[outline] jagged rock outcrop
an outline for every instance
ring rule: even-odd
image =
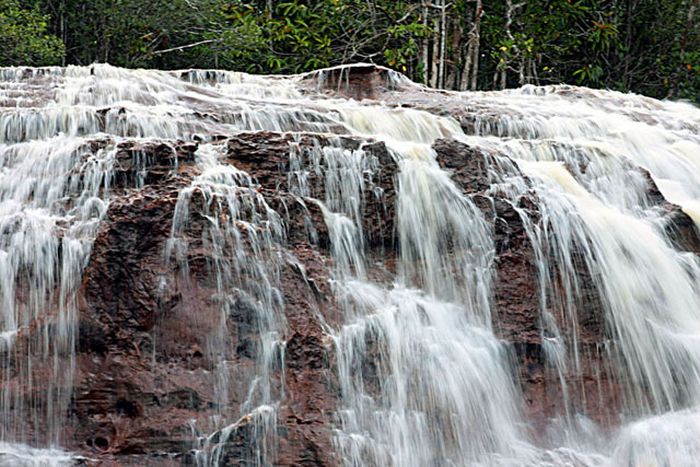
[[[81,287],[78,350],[78,370],[71,413],[74,429],[71,448],[110,463],[191,463],[194,438],[190,426],[192,420],[207,418],[216,412],[213,391],[215,381],[204,349],[218,306],[211,300],[215,292],[207,257],[210,253],[200,242],[203,219],[196,216],[189,226],[189,281],[165,285],[163,278],[172,275],[177,267],[164,260],[179,193],[200,173],[194,163],[195,143],[159,144],[124,144],[118,151],[113,187],[114,197],[97,236]],[[225,147],[227,161],[248,173],[259,183],[259,190],[271,206],[284,215],[288,252],[295,259],[286,263],[280,274],[288,331],[285,358],[286,400],[279,416],[284,434],[276,460],[281,465],[335,465],[330,447],[332,415],[338,403],[333,374],[333,352],[318,316],[331,323],[340,321],[329,285],[331,263],[328,235],[320,208],[287,191],[291,145],[299,152],[317,150],[325,141],[316,137],[263,132],[236,135],[218,143]],[[397,167],[382,143],[345,137],[342,142],[345,150],[361,147],[381,164],[375,187],[365,192],[365,225],[368,241],[377,252],[392,249],[395,200],[394,178]],[[252,334],[250,311],[242,304],[233,310],[234,335],[240,365],[251,365]],[[242,427],[226,444],[224,458],[232,462],[250,455],[252,434]],[[318,173],[309,176],[310,195],[323,199],[324,179]],[[311,224],[316,238],[307,235]]]
[[[368,279],[389,289],[397,279],[400,248],[397,236],[399,177],[403,165],[390,141],[401,133],[413,146],[430,145],[438,165],[449,172],[451,181],[479,208],[489,227],[494,251],[488,250],[494,277],[490,298],[494,333],[505,345],[524,406],[525,416],[536,442],[552,418],[569,412],[586,414],[604,429],[617,425],[626,390],[613,369],[610,341],[614,338],[591,263],[582,245],[572,244],[570,273],[578,279],[572,298],[555,254],[545,246],[553,235],[533,181],[515,158],[486,141],[480,146],[450,138],[425,141],[420,130],[426,119],[407,130],[401,121],[388,125],[386,141],[349,129],[353,121],[321,101],[326,98],[351,99],[361,128],[369,99],[392,111],[407,108],[447,117],[456,130],[517,138],[529,149],[540,129],[509,126],[521,110],[490,109],[488,100],[471,102],[467,95],[425,89],[382,67],[362,65],[325,70],[294,78],[305,107],[270,102],[229,105],[213,88],[194,98],[195,86],[188,83],[183,99],[195,109],[180,115],[170,109],[147,117],[160,118],[162,134],[141,138],[148,119],[129,121],[140,110],[126,106],[91,105],[86,125],[74,128],[75,136],[91,136],[81,143],[81,159],[70,183],[76,186],[96,154],[111,151],[109,177],[98,194],[108,201],[77,291],[77,336],[75,362],[62,350],[50,355],[76,371],[72,383],[55,388],[35,377],[33,387],[18,387],[26,410],[49,405],[50,391],[67,391],[68,425],[60,428],[65,448],[84,456],[82,463],[101,465],[195,465],[205,456],[216,456],[220,465],[252,465],[261,455],[261,433],[254,409],[223,428],[210,422],[225,411],[244,406],[257,383],[280,395],[273,422],[275,451],[266,458],[273,465],[340,466],[335,436],[343,397],[333,331],[355,324],[344,313],[343,297],[338,292],[328,205],[341,198],[357,209]],[[233,248],[214,251],[214,237],[229,228],[223,244],[239,246],[272,272],[265,291],[284,302],[278,341],[263,376],[255,374],[262,348],[260,306],[255,296],[228,283],[233,277],[249,284],[267,280]],[[666,199],[648,171],[630,164],[629,170],[641,178],[646,191],[644,209],[657,210],[671,246],[687,255],[700,254],[700,240],[692,218]],[[58,313],[53,309],[19,330],[0,385],[17,387],[37,360],[25,360],[34,339]],[[25,128],[38,112],[12,107],[4,141],[25,142],[35,136]],[[586,152],[548,140],[548,149],[571,152],[571,160],[559,161],[573,178],[583,176],[591,163]],[[372,397],[380,393],[381,359],[354,361],[351,371],[360,373]],[[551,354],[561,339],[576,343],[581,365],[562,373]],[[208,171],[197,152],[204,146],[215,149],[217,163],[237,169],[235,174],[209,174],[206,187],[199,183]],[[23,416],[15,430],[26,438],[49,430],[35,412]],[[68,118],[37,123],[32,131],[46,127],[49,138],[70,130],[73,121]],[[190,83],[226,81],[216,72],[173,72]],[[367,356],[387,352],[381,338],[368,333],[361,344]],[[207,192],[220,176],[240,177],[240,186]],[[225,194],[239,189],[248,196],[240,204],[220,202]],[[42,106],[56,96],[48,89],[26,102]],[[219,270],[226,261],[239,268],[227,276]],[[53,79],[38,73],[31,82],[40,86]],[[226,344],[226,350],[212,349],[212,335]],[[57,224],[59,237],[71,220],[68,215]],[[219,395],[222,377],[228,390],[224,403]],[[158,100],[143,92],[144,107]],[[38,375],[50,374],[47,368],[33,366]],[[356,160],[351,171],[338,162]],[[263,120],[273,129],[256,129]],[[575,319],[566,307],[575,304]]]
[[[212,378],[203,350],[208,315],[217,311],[209,296],[214,292],[206,269],[206,250],[190,245],[191,282],[186,289],[162,288],[161,277],[169,272],[163,259],[179,191],[199,173],[193,163],[194,144],[125,146],[120,151],[114,186],[123,189],[113,200],[99,233],[81,287],[78,370],[71,415],[75,426],[72,448],[104,461],[122,464],[146,462],[171,464],[192,462],[190,420],[214,414]],[[333,353],[318,317],[339,321],[329,286],[331,260],[322,214],[312,202],[303,206],[287,191],[290,143],[307,150],[320,143],[317,138],[270,133],[249,133],[222,140],[229,162],[256,179],[265,197],[285,215],[289,250],[304,268],[287,263],[282,272],[281,283],[289,329],[286,354],[287,397],[281,412],[282,439],[277,462],[281,465],[336,465],[331,448],[332,413],[337,405],[337,388],[333,381]],[[536,259],[517,206],[537,222],[536,202],[524,196],[516,207],[507,198],[489,193],[489,155],[452,140],[440,140],[434,144],[440,165],[452,172],[453,179],[476,201],[492,224],[496,243],[495,327],[501,337],[513,346],[531,418],[542,422],[555,414],[561,396],[556,374],[546,367],[542,349]],[[396,254],[392,228],[395,210],[394,180],[396,165],[382,144],[344,138],[345,148],[361,147],[377,156],[382,176],[376,181],[384,196],[379,200],[370,191],[365,202],[365,228],[374,249],[389,265]],[[588,365],[578,381],[571,381],[572,398],[586,399],[588,413],[604,422],[619,395],[612,390],[596,400],[595,384],[614,386],[614,382],[595,372],[605,371],[603,346],[606,338],[602,314],[593,314],[584,339]],[[225,449],[225,461],[233,463],[247,454],[252,434],[241,428]],[[674,223],[683,238],[696,241],[692,224]],[[323,178],[309,178],[313,196],[323,198]],[[141,177],[142,188],[137,187],[139,172],[133,162],[136,151],[147,163]],[[245,336],[239,333],[239,356],[243,362],[247,357]],[[310,221],[319,236],[314,244],[306,233]],[[243,309],[232,319],[241,326],[247,319]],[[199,226],[190,226],[193,240]],[[587,290],[591,300],[595,301],[595,291]]]
[[[509,199],[504,193],[494,192],[488,168],[509,166],[518,177],[528,180],[519,170],[516,163],[503,154],[489,153],[456,141],[443,139],[434,144],[438,162],[452,173],[452,177],[476,202],[492,225],[497,255],[495,259],[496,280],[494,288],[495,313],[494,326],[499,337],[512,345],[517,363],[521,386],[524,392],[530,419],[542,426],[561,409],[562,389],[558,374],[549,367],[543,347],[542,307],[536,254],[533,248],[533,239],[524,224],[524,218],[533,223],[531,230],[541,221],[535,191],[528,191],[515,200]],[[620,394],[612,389],[600,395],[595,385],[602,384],[612,388],[615,383],[604,367],[605,358],[602,352],[606,340],[605,319],[597,292],[589,271],[581,260],[578,274],[583,285],[579,337],[588,367],[567,381],[572,402],[601,423],[611,423],[610,408],[618,406]],[[547,311],[558,320],[559,329],[567,329],[554,294],[561,292],[555,290],[547,303]],[[506,159],[510,164],[497,163],[496,158]]]

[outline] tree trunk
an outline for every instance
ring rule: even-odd
[[[467,45],[466,52],[464,58],[462,62],[462,69],[460,78],[459,89],[461,91],[465,91],[468,89],[470,81],[470,76],[472,64],[472,60],[474,44],[474,35],[475,29],[472,23],[470,30],[467,41]]]
[[[421,54],[423,66],[423,83],[427,85],[429,82],[429,39],[426,35],[422,40],[422,52]],[[423,26],[426,31],[428,27],[428,22],[429,10],[426,2],[424,0],[423,5]]]
[[[501,66],[500,75],[500,89],[505,89],[507,82],[507,69],[509,65],[509,61],[507,51],[502,51],[501,56],[504,63],[498,64]],[[506,20],[504,28],[506,35],[511,40],[513,37],[510,30],[512,22],[513,7],[512,0],[506,0]]]
[[[482,0],[477,0],[474,23],[473,52],[471,61],[473,68],[471,74],[471,90],[474,91],[477,89],[477,83],[479,67],[480,39],[480,30],[481,18],[483,15],[483,5]]]
[[[512,48],[515,51],[515,55],[518,59],[518,67],[519,83],[524,85],[524,67],[523,58],[516,44],[513,36],[511,30],[513,19],[517,9],[518,9],[525,4],[521,3],[514,5],[512,0],[506,0],[506,18],[505,31],[507,36],[513,45]],[[501,71],[501,89],[505,89],[507,82],[507,70],[509,66],[509,60],[507,55],[505,52],[501,55],[505,61]]]
[[[430,83],[431,87],[436,88],[438,87],[439,70],[438,66],[440,58],[440,49],[439,26],[439,18],[434,18],[433,23],[434,32],[433,36],[431,70]]]
[[[626,52],[624,59],[623,86],[625,91],[629,91],[630,81],[629,71],[630,67],[631,55],[632,33],[632,15],[631,11],[632,5],[632,0],[627,0],[626,23]]]
[[[438,87],[443,88],[445,87],[445,83],[446,41],[446,11],[445,0],[441,0],[440,6],[441,10],[440,23],[440,59],[439,66]]]
[[[447,89],[459,89],[458,76],[458,69],[457,65],[460,57],[460,45],[462,41],[463,30],[458,17],[452,20],[453,30],[451,43],[452,45],[452,58],[446,80],[445,87]]]
[[[59,24],[60,36],[63,43],[65,46],[67,43],[67,31],[65,25],[65,2],[61,0],[59,8]],[[66,53],[64,52],[62,59],[62,66],[66,67]]]

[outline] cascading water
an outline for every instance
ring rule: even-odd
[[[181,191],[176,208],[171,244],[167,256],[177,256],[182,264],[183,280],[187,280],[186,246],[183,242],[195,194],[203,198],[203,215],[211,224],[202,234],[205,238],[205,247],[211,251],[216,285],[216,300],[221,303],[221,314],[214,325],[214,332],[209,336],[207,353],[217,366],[216,402],[220,412],[214,422],[226,422],[224,426],[213,425],[216,432],[216,443],[212,443],[211,436],[204,438],[195,460],[201,465],[219,465],[222,445],[238,422],[228,423],[230,379],[241,376],[234,367],[233,351],[236,347],[228,335],[227,329],[231,308],[243,306],[252,309],[254,325],[259,336],[257,347],[258,360],[257,369],[252,375],[242,375],[251,382],[246,398],[241,407],[240,417],[252,416],[261,427],[261,432],[256,440],[256,464],[270,464],[274,459],[274,444],[276,421],[276,405],[284,392],[284,381],[277,382],[277,388],[272,380],[271,369],[284,366],[284,343],[281,339],[284,330],[283,299],[276,285],[279,280],[278,263],[282,254],[274,248],[284,236],[281,219],[256,190],[253,181],[246,173],[217,162],[217,148],[203,145],[198,152],[198,165],[202,167],[202,174],[195,179],[191,187]]]
[[[91,67],[0,70],[0,355],[0,463],[41,464],[71,462],[60,446],[74,447],[70,433],[81,278],[112,197],[138,192],[149,182],[149,158],[134,151],[135,177],[130,186],[112,186],[125,143],[196,141],[194,174],[179,191],[163,256],[162,288],[181,291],[180,313],[196,315],[201,293],[216,312],[201,315],[207,380],[212,386],[208,413],[190,421],[192,464],[221,466],[237,433],[249,429],[245,462],[255,465],[274,465],[285,446],[285,413],[292,397],[287,387],[287,345],[291,334],[282,273],[289,264],[306,274],[289,248],[288,201],[303,206],[306,242],[321,249],[318,228],[327,233],[331,298],[341,317],[324,316],[322,308],[308,311],[324,330],[330,363],[327,391],[335,391],[331,438],[334,462],[348,466],[589,465],[693,465],[700,454],[700,300],[698,252],[685,251],[674,237],[668,214],[673,209],[700,225],[700,111],[688,104],[661,102],[636,96],[561,86],[490,93],[435,94],[383,69],[386,102],[347,99],[353,66],[291,77],[258,77],[223,71],[131,71],[98,64]],[[516,349],[498,331],[506,314],[496,313],[499,255],[491,211],[503,201],[519,216],[535,260],[540,352],[561,399],[542,427],[529,420]],[[272,189],[237,165],[222,139],[252,131],[286,136],[282,183]],[[447,137],[483,158],[488,187],[477,195],[468,192],[440,162],[433,142]],[[368,233],[369,199],[379,215],[393,216],[392,255],[376,249]],[[587,406],[607,391],[620,390],[620,402],[602,418]],[[605,341],[592,352],[584,330],[589,316],[599,316]],[[586,374],[595,360],[613,375],[592,392]],[[395,167],[395,199],[386,198],[380,180],[388,165]],[[193,279],[189,268],[205,256],[207,279]],[[389,158],[381,161],[366,145],[383,142]],[[324,226],[311,225],[311,211],[319,209]],[[404,94],[412,99],[414,109],[398,106]],[[269,201],[278,191],[289,194],[283,203]],[[159,359],[159,342],[153,337],[153,362]],[[432,99],[450,104],[437,111]]]
[[[698,256],[676,249],[663,210],[652,198],[648,183],[657,185],[666,199],[678,204],[695,221],[696,185],[693,153],[698,151],[698,111],[688,104],[662,104],[645,98],[585,90],[572,97],[566,88],[545,89],[543,93],[528,88],[501,96],[483,94],[479,105],[506,106],[533,116],[476,118],[476,137],[465,138],[469,143],[507,155],[530,177],[544,218],[532,240],[549,252],[549,267],[566,276],[563,304],[571,324],[576,325],[580,290],[571,256],[575,249],[591,273],[612,339],[606,349],[620,380],[624,382],[624,407],[619,415],[623,421],[660,413],[665,415],[634,423],[622,430],[612,463],[638,465],[644,462],[665,465],[692,465],[698,450],[697,429],[691,429],[697,408],[698,367],[697,310],[699,295],[697,290]],[[572,338],[561,342],[574,373],[580,369],[574,325],[567,332]],[[502,180],[511,186],[511,197],[522,195],[525,184]],[[671,441],[666,433],[670,431],[678,436],[677,425],[685,426],[684,435]],[[551,282],[543,280],[542,289],[552,288]],[[649,430],[658,430],[659,437],[650,436]]]
[[[11,145],[3,144],[0,164],[3,168],[0,193],[0,263],[2,314],[3,390],[0,404],[3,423],[0,429],[4,440],[33,441],[54,444],[60,442],[63,416],[71,396],[71,377],[74,367],[76,308],[75,293],[80,281],[80,274],[89,256],[91,242],[106,208],[106,200],[102,195],[108,188],[113,150],[106,146],[93,155],[85,148],[86,142],[78,138],[57,137],[46,141],[30,141]],[[18,388],[35,387],[37,394],[28,399]]]

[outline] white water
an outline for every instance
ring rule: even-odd
[[[198,465],[219,465],[223,445],[240,421],[230,424],[231,378],[236,377],[234,350],[235,345],[228,333],[231,308],[240,307],[252,308],[253,320],[259,336],[256,352],[258,361],[256,371],[248,377],[250,381],[247,396],[240,408],[232,409],[242,417],[250,417],[261,432],[256,437],[256,463],[267,464],[274,462],[274,451],[277,404],[284,395],[284,382],[272,382],[272,370],[284,366],[284,342],[281,337],[284,330],[283,299],[277,285],[282,254],[277,245],[283,240],[283,228],[280,216],[269,207],[248,174],[229,165],[219,164],[221,146],[204,145],[197,151],[198,165],[202,171],[190,187],[181,192],[176,207],[171,238],[166,257],[176,257],[180,262],[184,282],[188,280],[186,232],[196,195],[203,200],[199,215],[204,216],[208,224],[202,234],[202,244],[212,255],[211,266],[214,272],[216,284],[215,300],[220,303],[220,315],[213,334],[207,338],[207,356],[216,364],[217,384],[215,390],[219,413],[212,428],[220,435],[213,444],[211,435],[202,438],[196,458]]]
[[[663,209],[652,204],[642,168],[648,172],[666,198],[700,224],[700,110],[686,104],[661,102],[632,95],[567,87],[527,88],[509,92],[452,94],[449,102],[468,110],[475,134],[464,135],[457,121],[420,111],[324,96],[302,88],[303,77],[256,77],[230,72],[188,72],[131,71],[98,65],[88,68],[22,70],[4,68],[0,73],[0,342],[3,361],[0,436],[17,463],[42,465],[46,452],[27,449],[21,443],[44,447],[61,446],[75,368],[76,292],[100,221],[108,208],[114,147],[126,139],[192,139],[260,130],[324,133],[324,143],[303,154],[291,143],[287,190],[304,202],[320,204],[329,232],[334,266],[332,287],[344,315],[343,324],[326,330],[335,349],[340,401],[335,415],[334,446],[345,465],[526,465],[693,466],[700,453],[700,264],[695,254],[678,251],[667,234]],[[249,175],[225,162],[222,145],[202,144],[197,153],[198,176],[180,193],[164,261],[177,265],[183,274],[169,279],[187,291],[188,229],[196,219],[206,219],[201,242],[211,254],[213,297],[221,309],[204,349],[216,375],[216,413],[206,425],[193,424],[195,459],[200,465],[219,465],[226,441],[244,426],[254,428],[253,463],[269,465],[277,459],[279,408],[285,404],[284,356],[287,327],[278,275],[287,258],[283,214],[272,210]],[[537,202],[537,219],[519,209],[537,257],[543,353],[564,395],[560,410],[544,430],[530,425],[513,360],[513,349],[495,336],[493,322],[496,251],[489,221],[437,163],[430,144],[439,137],[453,137],[490,155],[491,194],[509,197],[515,206],[523,195]],[[333,132],[384,140],[398,166],[396,232],[399,255],[395,276],[388,282],[373,280],[362,223],[364,193],[382,196],[373,182],[381,166],[362,149],[347,149]],[[570,401],[589,358],[581,343],[581,315],[599,313],[610,337],[601,351],[622,391],[623,401],[599,428],[589,416],[587,405]],[[247,307],[254,316],[256,339],[254,366],[244,370],[236,367],[230,317],[234,307]],[[601,310],[584,310],[582,267],[589,270]],[[314,201],[306,181],[310,172],[322,176],[325,195]],[[110,136],[104,148],[94,153],[85,146],[94,137]],[[37,400],[26,400],[16,387],[37,387]],[[394,76],[414,93],[425,91]]]

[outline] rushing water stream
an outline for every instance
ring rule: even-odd
[[[340,325],[325,325],[339,392],[331,441],[340,462],[348,466],[694,466],[700,458],[700,265],[697,254],[680,250],[670,236],[664,208],[651,198],[649,182],[700,226],[700,110],[690,105],[575,87],[531,87],[501,92],[441,95],[471,120],[466,134],[456,118],[370,100],[354,101],[309,88],[309,76],[323,85],[324,73],[291,77],[260,77],[220,71],[132,71],[99,65],[87,67],[0,70],[0,459],[0,465],[39,465],[71,463],[64,447],[76,365],[78,292],[97,232],[109,207],[116,149],[122,141],[198,140],[197,175],[179,194],[163,262],[177,265],[182,277],[168,278],[186,288],[189,227],[194,213],[209,220],[202,242],[209,250],[219,310],[204,351],[213,364],[217,413],[206,425],[192,423],[194,461],[199,465],[219,465],[226,440],[245,422],[255,426],[252,464],[271,465],[277,460],[279,411],[286,399],[285,358],[287,325],[279,275],[286,256],[284,215],[269,205],[252,176],[228,163],[216,136],[263,130],[310,135],[325,142],[304,155],[291,148],[287,191],[321,209],[331,243],[333,294],[343,317]],[[497,252],[490,219],[437,162],[433,141],[451,137],[488,156],[489,195],[507,199],[520,216],[536,258],[540,309],[538,326],[547,367],[553,372],[563,401],[545,429],[529,421],[510,343],[497,338],[494,305]],[[398,168],[395,230],[398,258],[390,280],[375,279],[362,222],[365,193],[382,196],[372,182],[380,168],[377,159],[360,147],[346,147],[341,134],[383,141]],[[580,331],[581,315],[596,312],[605,324],[608,340],[600,349],[621,392],[621,401],[599,427],[581,403],[569,400],[591,359]],[[229,332],[230,308],[244,303],[255,314],[256,363],[232,380],[235,343]],[[314,200],[306,179],[310,172],[322,175],[325,194]],[[409,93],[429,92],[390,72],[387,81]],[[595,310],[586,310],[585,288],[595,290]],[[537,217],[519,205],[524,196],[536,204]],[[583,284],[585,269],[592,284]]]

